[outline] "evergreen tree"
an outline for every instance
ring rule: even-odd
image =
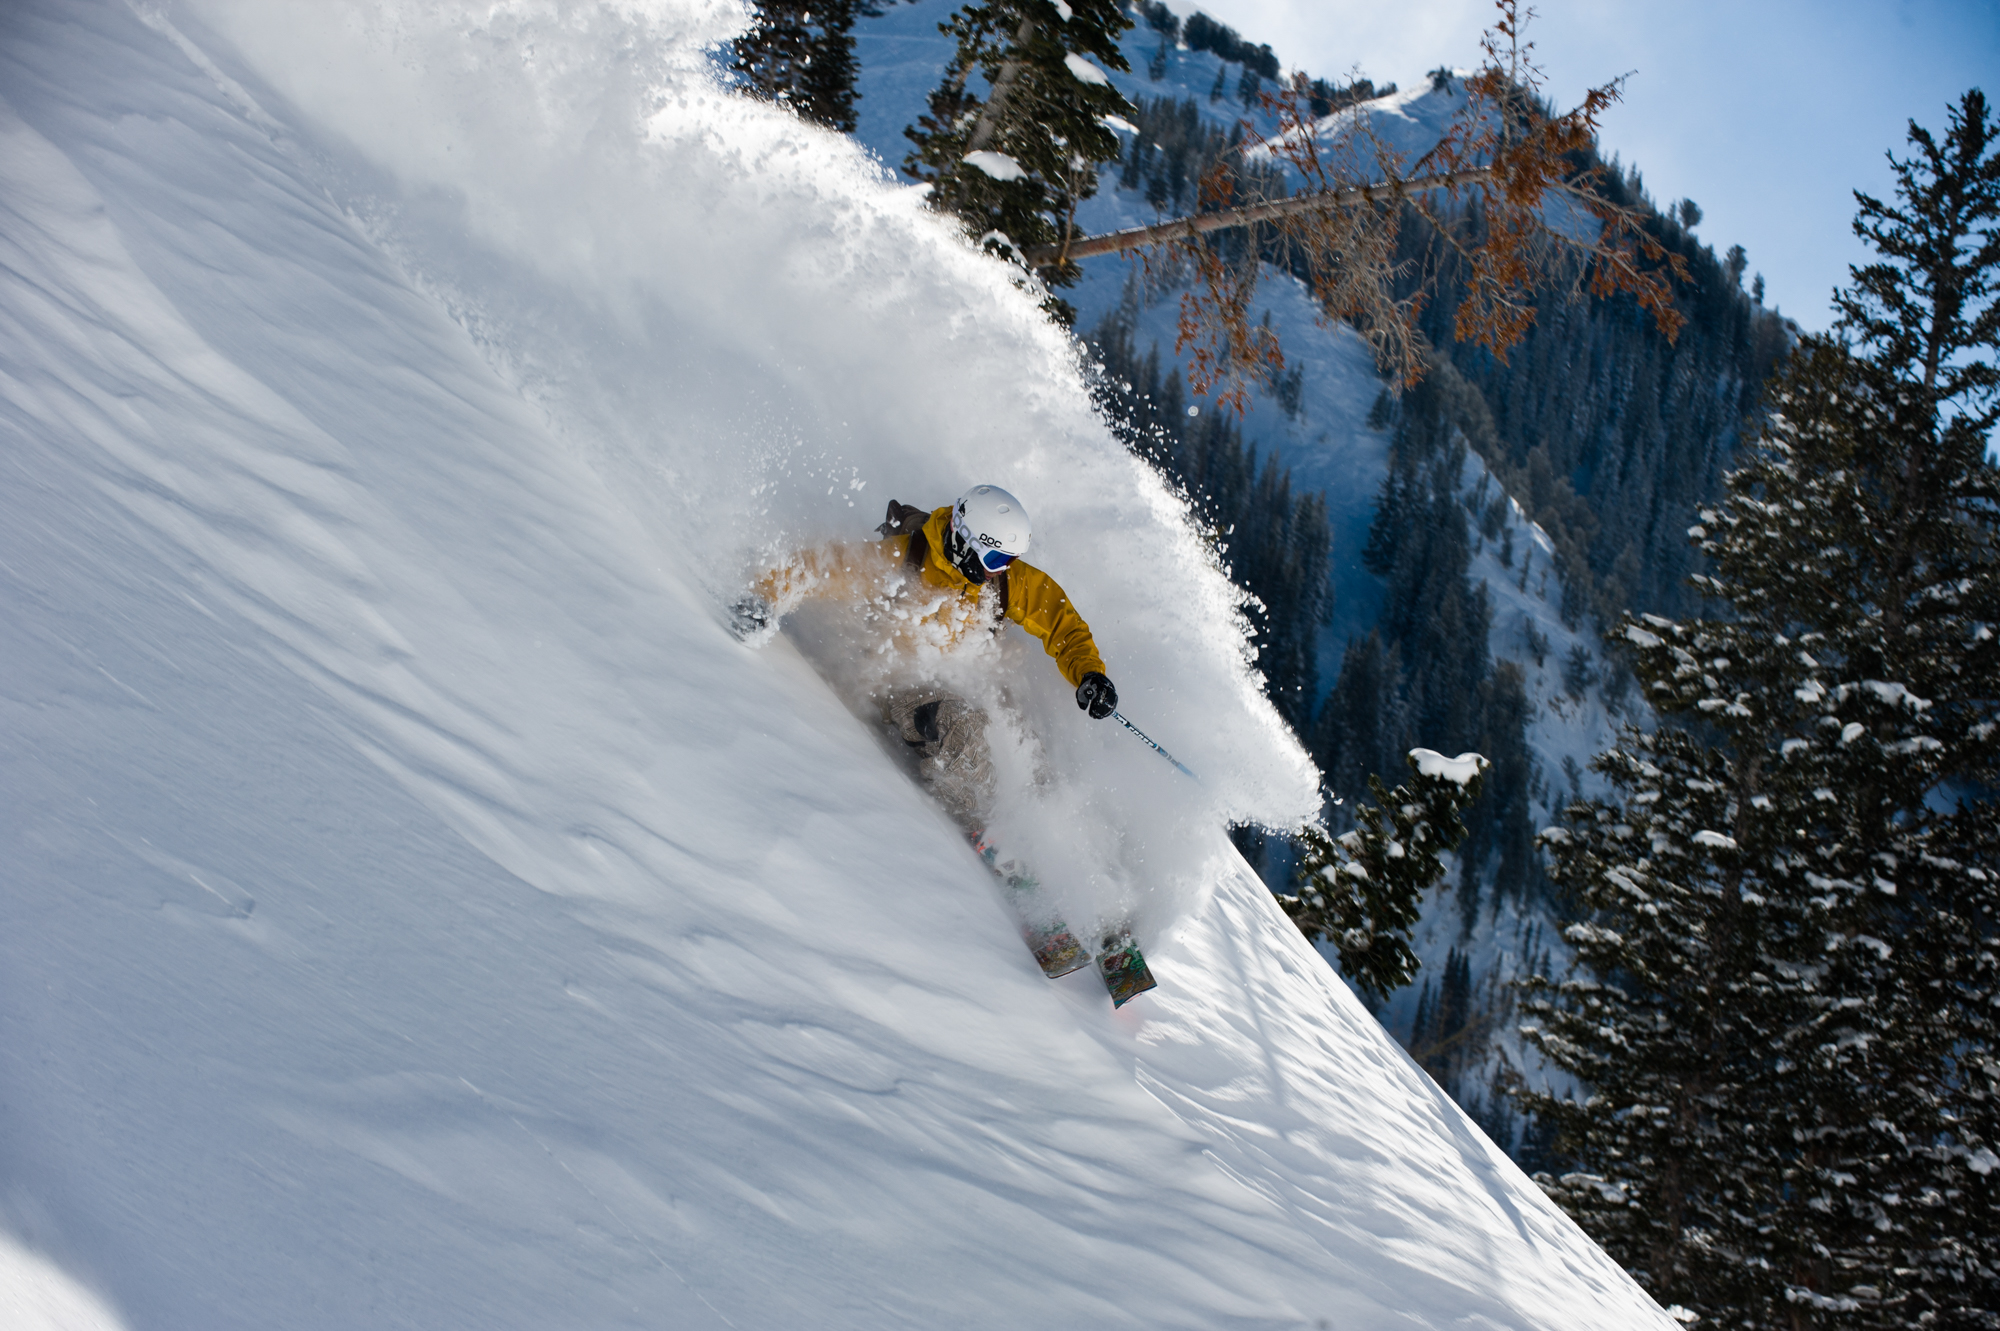
[[[1684,728],[1626,738],[1599,762],[1623,800],[1575,807],[1554,842],[1558,876],[1590,913],[1572,932],[1585,976],[1542,996],[1537,1043],[1594,1089],[1587,1103],[1535,1102],[1563,1125],[1556,1145],[1583,1166],[1559,1191],[1593,1232],[1638,1257],[1648,1286],[1730,1326],[1990,1325],[2000,1322],[1995,1083],[2000,1077],[2000,901],[1993,792],[2000,787],[2000,477],[1985,456],[1996,415],[1994,275],[2000,272],[2000,165],[1984,98],[1962,98],[1942,144],[1913,124],[1893,206],[1859,195],[1862,233],[1881,255],[1837,301],[1858,349],[1815,338],[1792,359],[1759,445],[1691,533],[1714,570],[1695,580],[1720,613],[1684,624],[1649,616],[1623,625],[1650,702]]]
[[[1407,1048],[1420,1065],[1477,1118],[1481,1117],[1469,1103],[1481,1088],[1466,1085],[1466,1076],[1484,1056],[1494,1013],[1485,996],[1477,993],[1473,982],[1470,951],[1451,947],[1434,989],[1428,977],[1423,982]],[[1513,1135],[1509,1124],[1494,1139],[1504,1141]],[[1502,1115],[1511,1112],[1511,1105],[1501,1109]],[[1505,1106],[1504,1098],[1491,1103]]]
[[[843,133],[854,131],[857,69],[852,31],[862,0],[757,0],[750,29],[735,41],[731,67],[754,93],[795,109],[801,116]]]
[[[1370,775],[1394,769],[1396,755],[1410,747],[1410,730],[1397,690],[1402,667],[1397,647],[1384,645],[1378,630],[1372,630],[1365,638],[1348,641],[1336,682],[1321,707],[1313,733],[1312,749],[1326,783],[1337,797],[1364,791]]]
[[[1273,456],[1265,460],[1247,507],[1260,516],[1248,524],[1235,524],[1224,550],[1233,577],[1257,594],[1248,611],[1266,691],[1297,733],[1306,734],[1316,700],[1318,635],[1329,616],[1332,602],[1328,554],[1331,537],[1322,493],[1292,494],[1290,475]],[[1248,458],[1253,467],[1257,458],[1253,447]]]
[[[1500,661],[1479,688],[1480,752],[1490,755],[1493,766],[1486,801],[1474,821],[1460,861],[1478,870],[1491,861],[1494,906],[1506,898],[1522,902],[1541,878],[1529,805],[1534,766],[1527,743],[1527,727],[1533,715],[1522,668],[1512,661]],[[1465,906],[1477,904],[1472,893],[1466,893]]]
[[[956,51],[917,126],[905,130],[915,147],[905,160],[904,171],[931,186],[931,206],[956,216],[984,249],[1018,263],[1030,247],[1054,245],[1058,252],[1035,269],[1045,284],[1058,287],[1072,283],[1081,271],[1061,250],[1062,241],[1075,235],[1075,208],[1096,191],[1098,165],[1119,159],[1121,147],[1105,116],[1130,117],[1133,109],[1100,69],[1130,70],[1116,39],[1132,22],[1117,0],[984,0],[960,10],[939,29],[956,40]],[[976,74],[986,82],[983,99],[973,82]]]
[[[1614,785],[1615,799],[1572,805],[1563,825],[1543,832],[1552,876],[1582,920],[1564,931],[1577,959],[1577,974],[1559,983],[1540,976],[1526,980],[1527,1042],[1590,1088],[1586,1100],[1524,1091],[1524,1107],[1555,1130],[1555,1152],[1576,1167],[1559,1180],[1540,1180],[1584,1227],[1662,1303],[1677,1303],[1722,1327],[1782,1325],[1782,1305],[1765,1298],[1753,1317],[1754,1269],[1776,1257],[1766,1218],[1781,1188],[1773,1158],[1781,1148],[1769,1111],[1770,955],[1797,950],[1772,943],[1790,924],[1758,866],[1773,853],[1743,827],[1745,770],[1682,730],[1631,730],[1593,765]]]
[[[1279,78],[1280,62],[1268,45],[1253,45],[1247,42],[1233,29],[1216,21],[1198,11],[1187,19],[1182,28],[1182,39],[1190,50],[1209,50],[1223,61],[1243,64],[1245,72],[1271,79]]]
[[[1487,649],[1492,611],[1485,588],[1469,582],[1471,541],[1457,483],[1465,462],[1464,437],[1444,396],[1448,385],[1427,378],[1408,396],[1362,559],[1365,567],[1384,580],[1383,609],[1377,626],[1384,639],[1399,646],[1406,670],[1401,689],[1413,729],[1423,742],[1469,748],[1479,735],[1479,689],[1491,666]]]
[[[1449,760],[1430,750],[1413,749],[1407,758],[1412,777],[1391,793],[1376,776],[1369,779],[1373,803],[1358,810],[1358,827],[1336,837],[1321,827],[1308,827],[1300,839],[1296,888],[1279,901],[1307,935],[1334,947],[1342,974],[1362,992],[1381,998],[1411,981],[1420,964],[1407,943],[1422,897],[1445,873],[1440,855],[1456,847],[1466,835],[1459,811],[1478,798],[1487,760],[1471,752]]]

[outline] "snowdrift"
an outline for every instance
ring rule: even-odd
[[[0,1305],[21,1317],[127,1327],[1109,1326],[1671,1326],[1388,1041],[1227,849],[1227,819],[1291,820],[1311,806],[1312,769],[1257,692],[1228,590],[1166,494],[1093,420],[1062,343],[1023,298],[854,147],[716,91],[704,50],[737,16],[691,4],[353,6],[34,0],[0,12],[0,619],[0,832],[8,925],[0,934]],[[867,531],[885,499],[940,500],[973,477],[1008,485],[1034,506],[1038,556],[1089,613],[1133,711],[1205,777],[1199,787],[1073,707],[1039,655],[1003,643],[1023,749],[1058,775],[1015,812],[1091,902],[1134,912],[1164,988],[1114,1015],[1093,978],[1044,981],[960,839],[787,639],[752,653],[723,632],[718,603],[786,545]]]

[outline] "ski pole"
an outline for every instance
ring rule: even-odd
[[[1159,744],[1148,736],[1115,709],[1111,714],[1112,719],[1117,721],[1154,751],[1171,763],[1180,771],[1192,779],[1199,780],[1195,773],[1176,759]]]

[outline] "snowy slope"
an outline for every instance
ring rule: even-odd
[[[1296,818],[1312,776],[1244,669],[1224,586],[1159,490],[1091,420],[1062,344],[1007,285],[846,145],[711,90],[700,49],[731,17],[690,7],[147,5],[40,0],[0,14],[0,624],[0,816],[6,928],[0,931],[0,1310],[130,1327],[975,1326],[1671,1326],[1404,1057],[1295,933],[1219,833],[1227,818]],[[986,666],[1019,665],[1016,707],[1061,777],[1015,810],[1033,835],[1099,871],[1072,886],[1084,901],[1135,912],[1165,988],[1113,1015],[1093,979],[1043,980],[969,851],[786,639],[752,653],[721,631],[717,601],[778,544],[864,528],[887,493],[928,500],[975,471],[1031,495],[1046,561],[1087,608],[1140,715],[1207,778],[1199,788],[1076,712],[1017,640]]]

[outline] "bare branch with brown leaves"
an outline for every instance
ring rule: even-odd
[[[1150,279],[1172,270],[1191,280],[1182,295],[1178,351],[1192,350],[1189,381],[1195,392],[1242,410],[1250,388],[1283,370],[1284,356],[1270,328],[1252,326],[1249,317],[1262,260],[1303,270],[1324,320],[1348,322],[1369,339],[1382,372],[1407,387],[1422,376],[1430,351],[1416,321],[1440,276],[1435,261],[1414,273],[1395,258],[1406,207],[1422,217],[1463,265],[1467,292],[1452,317],[1455,338],[1485,346],[1502,360],[1535,324],[1537,299],[1631,294],[1671,340],[1686,320],[1674,303],[1674,282],[1688,280],[1686,264],[1645,229],[1650,213],[1609,199],[1592,158],[1602,116],[1619,99],[1622,79],[1597,86],[1566,114],[1551,114],[1541,96],[1544,78],[1522,33],[1533,12],[1516,0],[1496,0],[1499,17],[1483,39],[1485,62],[1464,84],[1467,102],[1439,143],[1407,168],[1359,106],[1315,118],[1303,75],[1263,101],[1277,128],[1216,165],[1203,180],[1197,214],[1102,236],[1068,239],[1062,249],[1071,260],[1108,252],[1141,253]],[[1242,232],[1242,241],[1219,243],[1219,232]],[[1284,181],[1292,175],[1302,187],[1287,194]]]
[[[1533,326],[1535,293],[1559,288],[1606,297],[1623,292],[1633,295],[1671,341],[1686,321],[1673,302],[1673,282],[1689,280],[1685,262],[1646,231],[1644,211],[1611,201],[1601,189],[1601,168],[1580,165],[1594,150],[1603,114],[1621,98],[1623,77],[1589,89],[1581,103],[1563,115],[1548,115],[1540,94],[1545,78],[1521,32],[1534,13],[1513,0],[1495,0],[1501,16],[1482,39],[1486,62],[1466,83],[1467,105],[1445,137],[1415,167],[1444,175],[1476,165],[1488,166],[1491,175],[1472,193],[1471,205],[1449,220],[1419,201],[1418,208],[1471,265],[1470,291],[1453,317],[1456,338],[1485,345],[1501,359]],[[1595,236],[1579,236],[1550,220],[1551,204],[1566,209],[1572,202],[1598,223]],[[1472,244],[1461,221],[1470,215],[1485,233]]]

